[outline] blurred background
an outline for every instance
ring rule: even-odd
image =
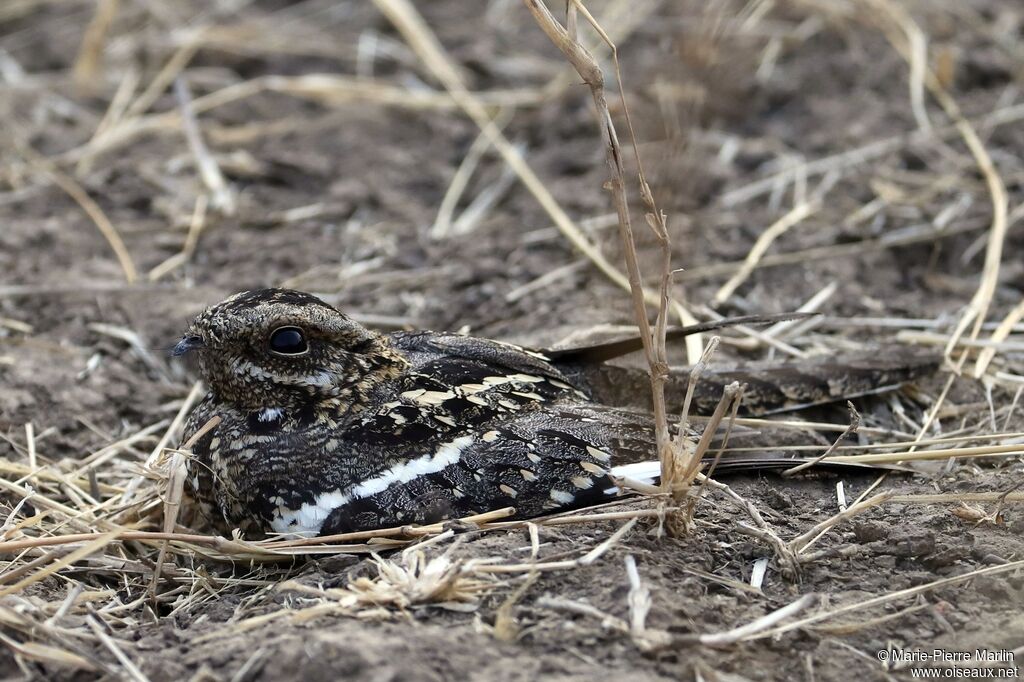
[[[0,464],[13,508],[29,462],[90,477],[108,495],[167,441],[194,380],[166,354],[196,312],[238,290],[275,285],[309,290],[373,327],[456,330],[538,346],[632,329],[631,299],[614,280],[622,255],[591,95],[518,0],[401,2],[397,0],[5,0],[0,3]],[[955,382],[943,408],[945,374],[911,392],[875,401],[863,420],[895,438],[1018,429],[1023,377],[1024,6],[1016,0],[597,0],[586,4],[619,49],[624,93],[645,172],[670,229],[677,319],[809,309],[826,315],[756,335],[729,332],[716,358],[720,362],[801,359],[902,343],[968,352],[971,372],[983,347],[998,349],[974,378]],[[336,679],[338,671],[392,670],[393,679],[426,679],[430,668],[459,678],[551,674],[679,679],[701,661],[674,652],[650,659],[593,622],[592,630],[529,604],[520,612],[535,648],[516,648],[485,633],[507,593],[495,592],[484,616],[448,613],[415,629],[343,620],[313,637],[272,624],[254,639],[206,640],[200,649],[193,630],[293,604],[271,581],[227,582],[231,567],[196,564],[177,589],[198,595],[185,607],[166,594],[160,624],[148,628],[149,555],[128,562],[113,545],[80,575],[111,607],[102,619],[153,679],[202,679],[207,661],[242,680],[262,665],[268,678]],[[771,551],[734,533],[734,510],[711,507],[693,537],[657,543],[638,534],[629,540],[657,594],[653,621],[686,633],[730,627],[792,600],[794,585],[771,576],[765,594],[751,597],[744,568]],[[841,540],[879,545],[878,556],[806,565],[801,589],[882,593],[962,570],[964,560],[998,564],[1020,556],[1021,520],[960,521],[941,506],[894,507]],[[1019,627],[1020,580],[998,578],[972,592],[952,588],[913,621],[879,619],[850,645],[831,646],[831,634],[716,652],[715,666],[744,674],[774,664],[780,679],[830,679],[877,667],[870,652],[897,640],[937,643],[978,626],[983,647]],[[792,482],[785,490],[753,477],[746,486],[790,538],[832,513],[833,482]],[[617,613],[626,599],[620,561],[547,579],[535,593],[581,594]],[[579,15],[579,34],[601,60],[630,177],[637,172],[608,49]],[[1004,492],[1008,471],[967,465],[947,472],[949,489]],[[573,530],[543,529],[544,553],[565,557],[606,537],[586,523]],[[46,622],[71,589],[61,573],[17,603]],[[630,187],[642,263],[651,285],[658,282],[658,248]],[[475,556],[522,553],[520,536],[487,534],[472,545]],[[310,584],[343,584],[352,557],[314,567]],[[55,633],[3,610],[24,672],[23,633]],[[491,119],[502,130],[503,157],[466,109]],[[44,484],[84,510],[92,503],[56,478]],[[114,659],[74,608],[95,659]],[[906,490],[931,492],[933,483],[905,477]],[[687,362],[686,349],[675,347],[672,361]],[[564,19],[563,1],[548,6]]]

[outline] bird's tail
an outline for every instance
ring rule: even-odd
[[[725,368],[709,368],[703,372],[695,388],[691,409],[696,415],[712,412],[722,396],[724,386],[736,381],[746,386],[741,409],[748,414],[768,414],[800,409],[888,391],[935,372],[941,366],[942,356],[935,352],[903,347],[896,347],[863,353]],[[595,400],[614,406],[650,409],[650,380],[646,370],[607,364],[588,364],[574,367],[567,372],[589,389]],[[671,372],[666,382],[666,399],[670,412],[678,412],[682,408],[689,383],[690,368],[678,368]]]

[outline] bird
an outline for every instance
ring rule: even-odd
[[[646,372],[606,362],[642,347],[639,338],[551,351],[536,350],[495,340],[441,331],[376,332],[313,295],[292,289],[270,288],[240,292],[198,314],[171,353],[195,356],[207,392],[188,417],[181,440],[194,442],[187,463],[186,488],[217,532],[259,538],[273,535],[322,536],[441,521],[512,506],[518,519],[606,502],[623,467],[652,457],[655,425],[645,403],[651,394]],[[700,410],[717,403],[723,385],[737,378],[747,381],[765,412],[832,400],[900,384],[935,368],[931,358],[881,364],[876,358],[860,367],[847,367],[841,381],[791,366],[711,372],[699,383],[694,402]],[[669,401],[679,405],[689,376],[674,373],[668,383]],[[669,331],[670,338],[720,326],[710,323]]]

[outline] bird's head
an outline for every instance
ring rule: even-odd
[[[173,355],[196,354],[202,378],[220,399],[248,409],[300,404],[332,398],[360,399],[379,377],[400,362],[384,337],[364,327],[318,298],[307,293],[285,289],[262,289],[239,293],[209,308],[196,317],[181,340],[172,350]]]

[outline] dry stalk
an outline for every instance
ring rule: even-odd
[[[661,462],[662,481],[668,479],[677,484],[680,496],[685,494],[687,488],[692,482],[702,457],[697,453],[697,448],[690,442],[689,413],[694,393],[700,377],[720,343],[720,337],[715,336],[710,339],[699,360],[692,368],[689,375],[687,389],[675,438],[673,439],[671,451],[672,456],[666,470],[666,462]],[[692,518],[694,506],[692,500],[687,506],[687,510],[682,517],[674,521],[687,525]],[[712,432],[717,429],[718,421],[709,420],[705,432]]]
[[[604,612],[588,604],[557,597],[542,597],[537,602],[537,606],[566,611],[598,619],[606,629],[630,635],[641,650],[647,652],[662,650],[670,646],[697,644],[709,647],[726,647],[745,640],[760,637],[783,621],[817,604],[819,600],[815,594],[807,594],[793,602],[747,624],[721,633],[681,636],[672,636],[669,632],[647,629],[639,619],[646,615],[642,602],[644,598],[636,590],[644,590],[634,566],[629,560],[633,557],[627,557],[627,570],[631,583],[630,600],[630,621],[625,620]]]
[[[458,70],[413,5],[407,0],[374,0],[377,6],[403,35],[411,47],[435,76],[444,86],[451,98],[474,122],[552,219],[559,231],[615,284],[632,292],[631,277],[620,272],[582,232],[553,197],[545,184],[525,161],[513,145],[494,124],[484,102],[466,87]],[[700,339],[697,334],[686,338],[687,353],[694,363],[701,353]],[[697,322],[682,304],[673,299],[668,302],[685,325]],[[574,52],[587,55],[596,69],[596,61],[574,40],[570,40],[564,28],[542,7],[553,24],[574,46]],[[645,294],[646,303],[661,307],[661,302],[655,294]],[[583,11],[604,40],[606,35],[583,9]]]
[[[658,650],[671,644],[672,637],[668,632],[647,628],[646,619],[652,605],[650,590],[642,583],[633,555],[626,555],[625,560],[626,571],[630,587],[627,599],[629,609],[629,629],[631,637],[639,649],[646,652]]]
[[[136,682],[148,682],[148,679],[141,671],[123,651],[114,639],[105,632],[104,627],[95,617],[90,615],[87,619],[87,623],[95,635],[107,649],[111,652],[124,668],[128,678]]]
[[[638,521],[638,518],[632,518],[604,541],[581,557],[563,561],[541,562],[530,562],[518,564],[495,564],[479,566],[476,570],[483,573],[504,573],[535,572],[557,570],[565,570],[593,564],[632,530]]]
[[[93,672],[97,672],[100,668],[87,658],[59,647],[31,641],[23,642],[18,642],[0,633],[0,639],[13,653],[25,659],[53,665],[60,667]]]
[[[699,635],[697,641],[705,646],[714,647],[728,646],[744,640],[756,637],[768,630],[780,622],[817,604],[819,598],[813,594],[808,594],[787,605],[743,626],[721,633]]]
[[[693,455],[688,463],[688,468],[683,471],[679,485],[688,486],[696,476],[704,456],[708,452],[713,437],[727,412],[732,411],[737,408],[743,392],[742,386],[737,382],[733,382],[724,388],[723,395],[711,416],[694,450]]]
[[[1002,344],[1012,332],[1014,328],[1024,317],[1024,298],[1004,317],[988,340],[989,344]],[[991,345],[986,347],[980,352],[973,371],[974,378],[981,378],[990,364],[999,348]]]
[[[962,134],[957,126],[952,124],[933,129],[929,134],[917,129],[911,133],[902,133],[869,142],[861,146],[810,161],[803,165],[803,171],[809,176],[820,175],[831,171],[848,169],[874,160],[910,145],[938,139],[943,140]],[[727,208],[734,208],[773,191],[779,183],[792,175],[792,169],[786,168],[724,193],[719,200],[719,204]],[[1018,104],[998,109],[969,121],[970,125],[988,131],[999,126],[1020,121],[1024,116],[1024,105]]]
[[[179,451],[173,453],[168,464],[168,474],[162,533],[172,534],[175,527],[180,509],[184,488],[186,473],[185,459],[187,455]],[[157,558],[150,587],[151,595],[155,598],[165,557],[167,552],[169,541],[164,541],[161,545]]]
[[[144,114],[159,98],[187,66],[201,46],[205,31],[201,29],[191,31],[189,36],[182,45],[172,55],[140,95],[127,108],[125,114],[127,119],[136,120]]]
[[[98,79],[102,54],[106,41],[108,31],[118,11],[119,0],[100,0],[97,4],[96,11],[85,32],[82,43],[73,68],[73,77],[79,87],[88,90],[94,90]]]
[[[196,381],[193,385],[171,423],[146,460],[146,467],[156,466],[163,454],[167,446],[183,426],[193,406],[203,395],[203,383]],[[207,424],[201,429],[204,434],[217,424],[211,425]],[[182,449],[188,449],[189,445],[187,442]],[[189,442],[194,444],[196,438],[192,438]]]
[[[688,379],[687,389],[681,411],[679,426],[677,430],[677,441],[685,438],[689,430],[689,415],[693,397],[700,377],[706,369],[711,358],[717,350],[721,340],[717,335],[710,339],[699,360],[691,369]]]
[[[206,216],[209,199],[204,192],[197,196],[185,241],[181,251],[171,256],[150,270],[147,277],[150,282],[154,282],[186,263],[191,259],[198,245],[200,235],[206,224]]]
[[[840,435],[824,453],[817,457],[804,463],[786,470],[781,474],[784,476],[791,476],[799,472],[816,465],[832,454],[847,437],[856,433],[860,426],[861,420],[861,416],[850,401],[846,401],[850,415],[850,424]]]
[[[227,86],[193,100],[193,111],[198,114],[269,92],[321,102],[329,106],[341,106],[359,102],[417,110],[449,110],[458,107],[447,94],[400,87],[331,74],[306,74],[297,76],[267,75]],[[57,162],[76,162],[85,167],[99,155],[113,152],[145,134],[179,133],[181,125],[181,115],[177,111],[135,116],[130,109],[120,120],[97,132],[90,141],[54,157]],[[472,94],[483,105],[489,107],[535,106],[542,98],[536,90],[497,90]],[[176,70],[168,82],[161,85],[161,92],[175,78]],[[287,120],[280,123],[287,125],[295,124]],[[136,102],[143,101],[144,93]]]
[[[610,177],[606,186],[610,189],[618,217],[618,224],[635,316],[651,378],[656,447],[661,465],[663,491],[677,495],[676,450],[670,436],[664,388],[669,371],[665,337],[669,304],[669,289],[672,277],[670,241],[664,216],[657,208],[643,173],[631,124],[629,128],[638,167],[640,191],[647,212],[646,219],[658,242],[661,254],[658,310],[653,331],[647,315],[647,296],[644,289],[628,202],[623,155],[605,96],[604,76],[597,62],[576,36],[559,23],[540,0],[525,0],[526,5],[542,30],[570,63],[590,89],[596,112]],[[575,1],[569,5],[570,26],[574,27],[575,15],[578,11],[607,42],[618,69],[616,46],[609,41],[601,28],[581,3]],[[624,95],[620,90],[623,109],[629,122]],[[692,469],[692,462],[685,463]]]
[[[429,232],[432,239],[445,239],[452,233],[454,212],[472,176],[481,160],[490,148],[490,144],[486,135],[481,131],[473,142],[452,178],[439,206],[437,215]],[[494,124],[499,131],[503,130],[511,119],[514,111],[509,109],[502,109],[494,120]]]
[[[42,570],[10,586],[0,590],[0,597],[14,594],[52,574],[92,554],[101,550],[116,540],[121,533],[116,531],[99,535],[95,535],[93,540],[82,547],[61,557]]]
[[[197,117],[194,111],[192,97],[184,80],[179,76],[174,82],[174,91],[180,108],[182,128],[199,174],[209,193],[211,206],[225,216],[233,216],[236,210],[235,192],[225,178],[215,158],[210,152],[203,139]]]
[[[529,574],[519,587],[507,597],[495,611],[494,624],[491,630],[492,636],[501,641],[512,642],[517,639],[521,631],[519,623],[514,614],[514,609],[516,605],[535,583],[540,574],[534,572]],[[531,526],[531,530],[535,533],[536,526]],[[535,552],[530,558],[536,560]]]
[[[727,300],[752,273],[763,256],[774,241],[792,227],[798,224],[818,210],[819,206],[813,203],[802,202],[796,206],[762,232],[753,245],[739,270],[717,291],[714,297],[714,303],[720,304]]]
[[[868,238],[847,243],[824,245],[782,253],[766,254],[757,262],[752,265],[753,269],[786,265],[791,265],[826,259],[860,256],[865,254],[914,244],[933,243],[937,240],[948,238],[982,229],[988,225],[987,221],[970,218],[941,231],[929,224],[902,232],[877,238]],[[677,274],[677,280],[685,282],[708,279],[730,274],[743,268],[747,261],[728,261],[697,266]]]
[[[120,119],[124,113],[141,80],[141,69],[136,65],[132,64],[125,69],[125,73],[119,84],[117,89],[95,131],[93,137],[101,133]],[[81,163],[77,169],[80,175],[87,170],[88,163]]]
[[[893,492],[887,491],[874,496],[868,499],[860,501],[837,514],[817,524],[804,533],[790,541],[788,547],[793,553],[798,554],[808,547],[811,541],[817,538],[821,533],[830,528],[869,509],[889,501],[894,496]]]
[[[707,486],[707,482],[713,474],[723,454],[727,448],[729,439],[737,417],[738,410],[741,405],[744,387],[740,386],[731,399],[731,409],[727,426],[721,446],[716,452],[710,464],[706,469],[706,473],[700,486],[688,501],[688,515],[691,520]],[[699,453],[698,463],[703,460],[705,454]],[[698,469],[694,468],[692,477],[696,478]]]
[[[864,0],[865,4],[879,12],[870,12],[870,16],[882,18],[882,31],[900,54],[911,64],[912,78],[927,87],[951,120],[970,152],[987,185],[993,212],[982,275],[978,289],[949,339],[946,349],[947,355],[951,354],[957,342],[974,321],[970,338],[975,339],[979,334],[994,295],[1000,271],[1000,264],[1008,226],[1008,197],[1005,184],[975,128],[963,114],[957,103],[927,64],[924,33],[906,10],[889,0]],[[913,86],[914,91],[921,93],[914,100],[923,112],[923,86]],[[922,126],[929,134],[931,126]]]
[[[773,550],[779,562],[781,571],[784,577],[791,580],[795,579],[799,574],[799,565],[796,555],[768,524],[754,504],[736,492],[729,486],[704,475],[697,474],[705,487],[710,487],[722,493],[735,505],[747,514],[753,521],[755,525],[750,526],[741,522],[737,524],[739,532],[759,539],[767,543]]]
[[[1024,569],[1024,560],[1018,560],[1009,563],[978,569],[962,574],[937,580],[929,583],[877,596],[820,613],[780,626],[746,636],[745,640],[776,637],[786,632],[801,629],[852,612],[883,605],[945,587],[969,581],[979,576],[1004,573]]]
[[[129,284],[134,283],[138,276],[135,264],[119,232],[99,205],[76,180],[61,170],[51,162],[22,141],[17,143],[18,150],[25,158],[77,203],[90,219],[110,246],[122,269],[125,279]]]

